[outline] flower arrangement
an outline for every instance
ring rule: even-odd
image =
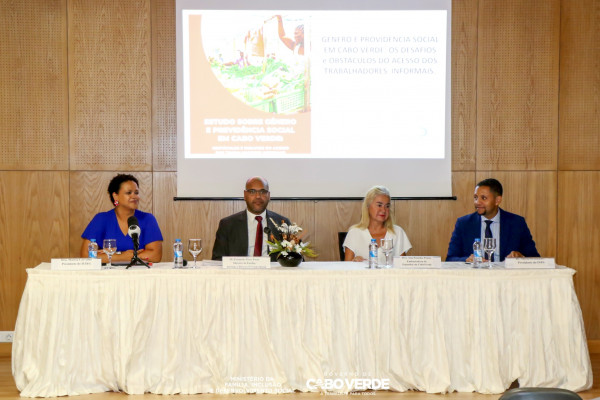
[[[296,253],[304,256],[313,257],[317,256],[313,249],[310,248],[310,242],[303,242],[301,238],[303,229],[295,223],[289,225],[283,221],[279,226],[272,218],[271,221],[275,226],[279,232],[281,232],[282,239],[280,242],[271,232],[269,239],[271,240],[267,242],[271,249],[269,254],[280,253],[284,256],[286,256],[290,253]]]

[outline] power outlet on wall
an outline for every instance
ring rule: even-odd
[[[0,331],[0,342],[13,342],[14,332],[12,331]]]

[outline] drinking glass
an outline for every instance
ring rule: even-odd
[[[111,262],[112,256],[116,251],[117,250],[116,245],[116,239],[104,239],[103,242],[103,250],[108,257],[108,262],[106,266],[107,270],[112,268],[112,266]]]
[[[391,268],[392,266],[392,260],[390,256],[392,255],[393,249],[393,239],[391,238],[383,238],[385,239],[381,239],[380,248],[382,251],[385,257],[385,264],[383,268]]]
[[[484,238],[483,244],[484,250],[488,256],[488,268],[491,268],[492,264],[492,258],[494,251],[495,253],[496,245],[496,238]]]
[[[192,255],[194,259],[194,263],[193,268],[197,268],[196,259],[198,255],[202,250],[202,239],[189,239],[188,242],[188,250]]]

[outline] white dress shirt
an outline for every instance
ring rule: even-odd
[[[365,259],[369,259],[369,245],[372,238],[368,229],[359,229],[352,226],[349,230],[343,245],[343,247],[347,248],[353,251],[356,257],[360,256]],[[387,239],[393,239],[393,256],[397,257],[411,249],[412,246],[404,230],[399,225],[394,225],[394,233],[387,231],[385,237]],[[379,263],[385,263],[385,258],[380,248],[378,250],[378,255]]]
[[[497,214],[490,220],[493,221],[490,225],[491,232],[493,237],[496,238],[496,248],[494,253],[492,257],[493,257],[492,261],[500,261],[500,254],[499,256],[500,249],[500,210],[498,210]],[[482,246],[483,246],[483,239],[485,238],[486,222],[487,218],[481,215],[481,227],[480,234]],[[487,253],[484,257],[487,258]]]

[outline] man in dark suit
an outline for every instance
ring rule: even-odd
[[[279,225],[284,221],[287,225],[291,224],[289,219],[266,209],[270,199],[269,184],[263,177],[255,177],[248,179],[244,192],[244,198],[248,209],[232,215],[221,220],[217,232],[212,254],[212,260],[221,260],[223,256],[268,256],[268,247],[266,243],[271,233],[281,240],[281,234],[274,225],[273,221]],[[270,259],[275,261],[277,254],[272,254]]]
[[[474,196],[475,213],[458,218],[449,245],[446,261],[460,261],[473,262],[473,242],[477,238],[492,237],[497,238],[497,248],[493,255],[494,261],[502,261],[506,258],[517,257],[540,257],[529,229],[524,218],[499,208],[502,198],[503,191],[501,183],[495,179],[485,179],[476,185]]]

